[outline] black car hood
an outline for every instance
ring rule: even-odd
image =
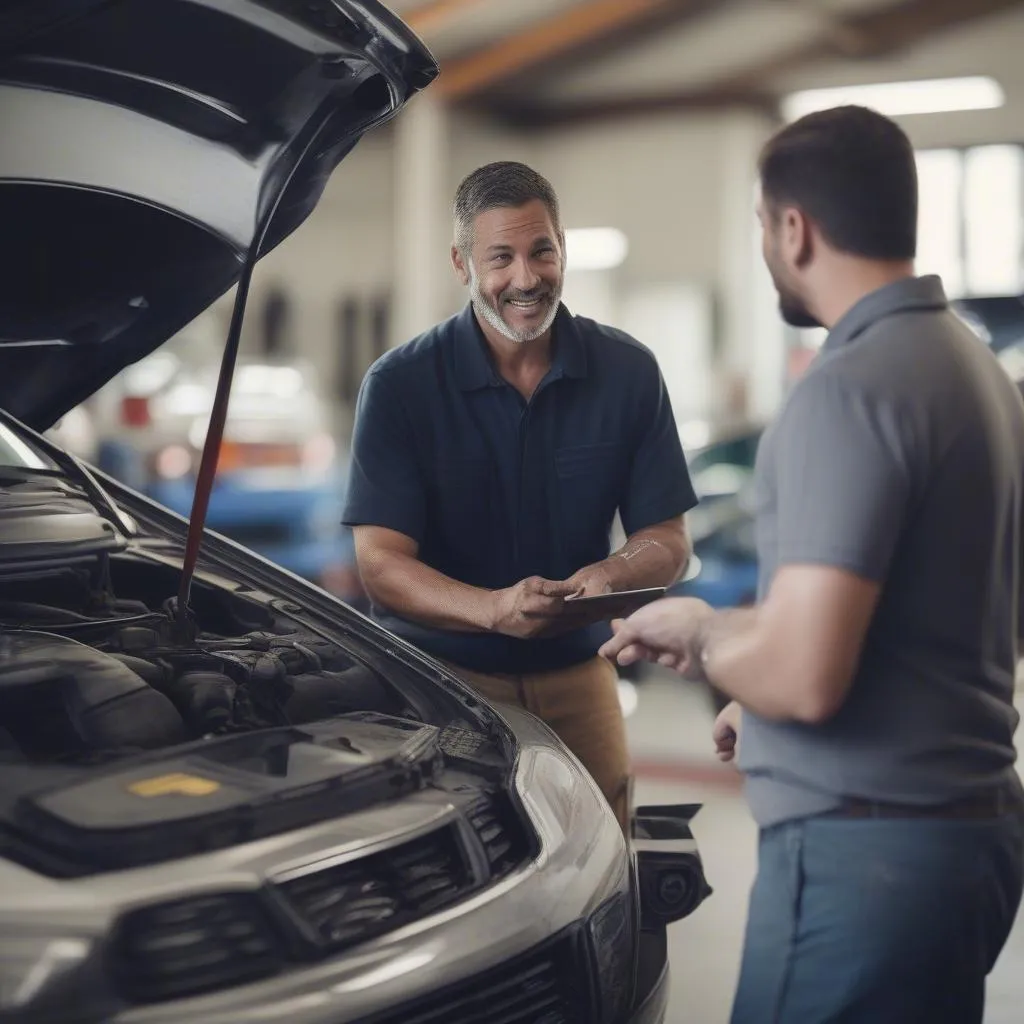
[[[334,168],[367,130],[387,119],[438,74],[435,61],[413,33],[376,0],[0,0],[0,217],[5,243],[0,282],[0,406],[37,430],[44,430],[124,368],[154,350],[235,284],[247,253],[260,240],[261,257],[308,217]]]

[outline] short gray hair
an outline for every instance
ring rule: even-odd
[[[560,230],[560,216],[557,196],[551,184],[540,174],[525,164],[513,161],[498,161],[482,166],[465,177],[457,189],[454,200],[455,244],[464,255],[471,249],[473,225],[477,216],[489,210],[499,208],[516,208],[535,200],[543,202],[549,211],[556,230]]]

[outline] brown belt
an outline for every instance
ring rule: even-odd
[[[826,817],[834,817],[854,819],[875,818],[900,819],[944,819],[951,820],[976,819],[980,820],[994,819],[1015,811],[1020,812],[1022,808],[1021,798],[1016,788],[1000,786],[949,802],[935,805],[913,805],[875,801],[858,798],[844,798],[841,806],[827,813]]]

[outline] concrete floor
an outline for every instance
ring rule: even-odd
[[[739,791],[737,773],[716,762],[710,738],[712,711],[704,694],[677,679],[655,675],[636,687],[636,708],[627,720],[637,779],[635,800],[641,804],[701,802],[705,805],[692,824],[714,894],[692,916],[672,928],[669,934],[673,992],[665,1024],[727,1024],[738,971],[748,894],[756,868],[756,831]],[[990,980],[985,1024],[1020,1024],[1024,999],[1024,912]]]

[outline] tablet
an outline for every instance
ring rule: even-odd
[[[645,605],[664,597],[668,591],[666,587],[655,587],[634,590],[614,592],[586,597],[567,597],[564,602],[564,614],[578,613],[609,618],[619,618],[630,614]]]

